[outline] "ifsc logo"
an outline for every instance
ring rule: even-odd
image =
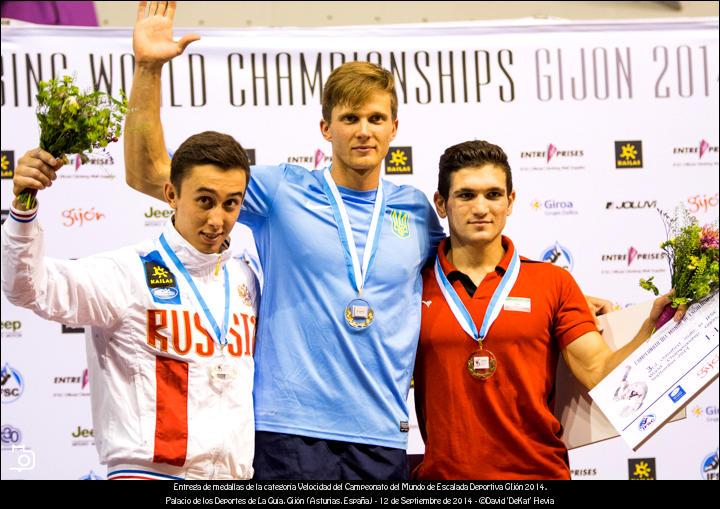
[[[545,249],[540,256],[541,260],[563,268],[571,272],[574,264],[572,255],[569,250],[562,246],[556,240],[555,244]]]
[[[705,457],[702,462],[701,471],[702,479],[707,480],[719,480],[718,473],[719,462],[718,453],[718,448],[714,452],[712,452]]]
[[[6,363],[0,372],[0,382],[2,398],[2,404],[11,403],[15,401],[21,397],[24,391],[24,380],[21,373],[7,363]]]

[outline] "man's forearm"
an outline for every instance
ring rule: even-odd
[[[604,378],[608,374],[627,358],[634,351],[652,335],[654,329],[653,322],[648,318],[643,324],[638,332],[632,340],[621,348],[613,352],[608,358],[604,366],[603,373],[600,379]]]
[[[164,184],[170,179],[170,160],[165,143],[160,117],[161,89],[161,67],[137,65],[136,67],[125,125],[124,140],[124,150],[127,184],[141,192],[162,200]]]

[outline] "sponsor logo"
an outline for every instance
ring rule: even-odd
[[[563,268],[571,272],[574,264],[572,255],[569,250],[564,247],[557,242],[555,244],[547,248],[541,253],[540,258],[543,262],[548,262]]]
[[[327,155],[320,149],[316,149],[312,155],[297,155],[289,156],[287,160],[288,163],[297,164],[312,170],[315,170],[326,167],[332,160],[332,155]]]
[[[520,157],[521,163],[518,169],[521,171],[534,170],[581,170],[586,168],[581,163],[584,156],[584,150],[575,148],[571,149],[555,146],[552,142],[545,149],[525,150],[520,152]],[[527,166],[527,164],[538,164],[533,160],[538,160],[542,161],[541,166]]]
[[[12,179],[14,175],[14,169],[15,165],[14,158],[14,151],[8,151],[2,150],[0,153],[0,179]]]
[[[159,299],[163,300],[167,300],[172,299],[178,295],[178,289],[171,287],[165,287],[163,288],[152,288],[151,291],[153,295]]]
[[[89,210],[84,210],[81,208],[73,208],[65,210],[61,213],[63,220],[63,226],[68,227],[76,226],[81,227],[90,222],[97,222],[106,218],[105,214],[96,210],[94,206]]]
[[[94,445],[95,442],[94,437],[94,430],[91,428],[88,429],[81,426],[77,426],[77,428],[71,432],[72,441],[72,445],[81,447],[83,446]]]
[[[719,193],[715,193],[714,195],[702,194],[695,195],[688,198],[687,202],[689,205],[688,211],[692,214],[703,213],[707,213],[711,209],[718,207]]]
[[[692,415],[696,418],[703,418],[709,422],[718,422],[720,414],[719,406],[715,405],[709,405],[704,408],[696,404],[691,410]]]
[[[52,395],[55,397],[85,397],[89,396],[89,371],[86,367],[79,376],[74,375],[70,376],[57,376],[53,377],[53,384],[56,386],[65,387],[67,386],[66,392],[57,392]]]
[[[601,269],[601,274],[624,274],[635,273],[639,274],[654,273],[663,273],[667,271],[666,255],[663,251],[647,252],[642,252],[631,245],[625,253],[606,253],[601,255],[601,260],[605,266],[611,264],[617,268],[609,269]]]
[[[718,448],[715,451],[708,454],[702,461],[701,467],[701,471],[702,479],[707,480],[719,480],[718,473],[719,460],[718,457]]]
[[[392,230],[394,234],[398,237],[402,239],[407,239],[410,235],[410,229],[409,225],[410,215],[408,212],[394,209],[391,209],[391,218]]]
[[[581,469],[571,469],[571,475],[573,478],[586,477],[593,477],[598,475],[597,468],[585,468]]]
[[[22,322],[15,320],[4,320],[0,322],[1,337],[3,338],[22,337]]]
[[[712,374],[718,370],[718,364],[720,359],[717,351],[713,358],[705,363],[696,370],[696,375],[699,379],[703,379]]]
[[[676,403],[686,395],[686,391],[680,386],[676,386],[668,395],[672,401]]]
[[[643,166],[642,141],[637,140],[635,141],[615,141],[615,166],[620,169],[631,168],[642,168]]]
[[[147,212],[144,213],[145,221],[144,225],[147,227],[158,227],[164,225],[168,218],[172,217],[174,211],[171,209],[156,209],[151,205]]]
[[[22,396],[25,387],[24,380],[20,372],[7,363],[5,363],[0,372],[0,388],[2,400],[2,404],[11,403],[18,399]]]
[[[531,209],[536,212],[542,211],[546,216],[569,215],[577,215],[578,213],[573,202],[568,200],[558,200],[550,199],[542,200],[536,199],[531,202]]]
[[[615,210],[628,210],[651,209],[657,209],[657,200],[651,200],[653,201],[645,200],[642,201],[638,200],[636,201],[610,201],[606,202],[606,210],[610,209]]]
[[[647,414],[641,418],[638,427],[641,431],[645,431],[646,430],[653,425],[656,420],[656,418],[655,414]]]
[[[656,480],[656,475],[655,458],[628,458],[629,478],[631,480]]]
[[[245,149],[245,152],[247,156],[249,165],[252,166],[256,164],[256,153],[255,149]]]
[[[413,174],[412,147],[390,147],[388,153],[385,158],[385,172],[390,175],[395,174]]]
[[[2,450],[11,450],[13,445],[19,444],[22,440],[22,434],[20,430],[11,425],[7,424],[3,424],[0,428],[0,439],[2,446]]]
[[[72,327],[64,324],[62,325],[61,326],[61,332],[64,334],[69,334],[84,333],[85,331],[84,327]]]

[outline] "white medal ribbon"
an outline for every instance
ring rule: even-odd
[[[454,316],[464,331],[474,340],[478,342],[483,341],[493,323],[500,313],[506,300],[516,281],[520,271],[520,259],[515,248],[510,263],[499,285],[496,289],[487,308],[480,330],[478,330],[470,314],[453,287],[448,280],[441,267],[439,253],[436,257],[435,268],[435,275],[440,289]]]

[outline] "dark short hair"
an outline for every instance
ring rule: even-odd
[[[371,95],[376,92],[386,92],[390,94],[391,102],[391,112],[392,120],[397,119],[398,102],[393,75],[387,70],[373,63],[352,61],[344,64],[335,69],[329,76],[322,93],[322,112],[323,118],[327,123],[331,122],[332,111],[335,106],[345,106],[358,107],[368,100]]]
[[[512,175],[507,156],[501,147],[482,140],[475,140],[461,143],[447,148],[439,160],[438,193],[447,201],[449,193],[452,173],[464,168],[473,167],[480,167],[491,164],[503,170],[505,174],[507,191],[508,195],[512,192]]]
[[[213,165],[224,170],[241,169],[245,172],[247,183],[250,178],[250,169],[247,155],[244,149],[232,136],[214,131],[207,131],[191,136],[185,140],[172,156],[170,180],[179,196],[182,182],[193,167],[200,165]]]

